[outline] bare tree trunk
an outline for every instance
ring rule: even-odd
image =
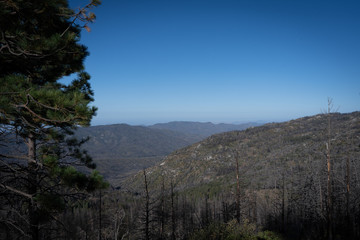
[[[37,182],[38,184],[37,178],[38,180],[37,167],[36,144],[36,140],[33,134],[31,132],[28,137],[28,143],[27,141],[28,151],[28,186],[28,194],[32,196],[35,196],[37,192]],[[38,240],[39,238],[39,218],[38,213],[37,206],[33,199],[32,199],[30,200],[29,201],[29,219],[31,235],[33,240]]]
[[[146,196],[145,194],[145,239],[148,240],[150,239],[150,234],[149,230],[150,224],[150,201],[148,189],[148,184],[146,176],[146,172],[144,168],[143,172],[144,176],[145,192]]]
[[[228,211],[228,206],[227,202],[225,202],[223,195],[222,198],[222,208],[223,222],[226,223],[227,223],[229,219],[228,214],[229,216]]]
[[[323,205],[323,200],[322,191],[322,187],[320,177],[320,173],[318,178],[319,188],[319,195],[320,211],[321,215],[323,215],[323,208],[324,210]]]
[[[165,183],[164,176],[162,176],[162,181],[161,194],[160,217],[160,224],[159,231],[160,239],[163,239],[164,234],[165,222]]]
[[[240,207],[240,185],[239,168],[239,159],[238,152],[236,152],[236,178],[237,182],[236,197],[236,218],[238,222],[239,224],[241,220]]]
[[[285,173],[283,169],[282,178],[282,222],[281,220],[282,225],[281,227],[282,232],[285,232]]]
[[[176,239],[176,234],[175,236],[176,228],[176,219],[175,212],[174,193],[174,188],[172,180],[171,182],[171,214],[172,230],[171,239],[174,240]]]
[[[182,229],[183,233],[181,235],[185,238],[190,231],[188,227],[188,215],[189,211],[188,211],[186,195],[185,194],[182,198]]]
[[[349,237],[352,237],[352,232],[351,232],[353,228],[352,228],[351,224],[350,213],[350,161],[348,156],[346,163],[346,212],[347,226],[349,230],[347,231]]]
[[[203,220],[204,226],[206,226],[210,223],[209,214],[209,206],[208,202],[209,196],[208,192],[205,196],[204,200],[206,201],[204,202],[205,208],[205,216],[203,216]]]
[[[99,240],[103,239],[102,238],[102,193],[100,189],[99,194]]]
[[[253,221],[255,224],[257,229],[258,226],[257,221],[257,193],[255,190],[253,193],[253,213],[252,211],[253,217]]]
[[[327,194],[328,192],[327,201],[327,229],[328,239],[331,240],[333,239],[332,228],[333,223],[331,222],[333,221],[332,217],[332,212],[333,208],[332,203],[332,179],[331,158],[331,116],[332,100],[328,98],[328,108],[327,112],[328,122],[328,137],[326,145],[327,149]]]

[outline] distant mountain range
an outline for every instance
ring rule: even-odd
[[[169,130],[182,133],[199,136],[204,138],[214,134],[231,131],[236,130],[243,130],[250,127],[258,126],[263,125],[258,123],[252,122],[240,124],[226,124],[222,123],[218,124],[214,124],[210,122],[203,123],[201,122],[196,122],[176,121],[166,123],[161,123],[150,126],[149,127],[153,129],[160,129]]]
[[[213,134],[233,130],[242,130],[260,124],[254,123],[249,123],[236,125],[228,124],[220,124],[193,122],[171,122],[152,125],[147,127],[143,126],[133,126],[125,124],[120,124],[95,126],[84,128],[77,129],[77,137],[90,137],[90,139],[83,147],[90,153],[97,165],[98,170],[111,182],[118,182],[118,180],[125,176],[154,165],[160,161],[167,155],[176,150],[185,147],[201,140]]]

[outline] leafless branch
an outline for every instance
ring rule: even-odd
[[[31,200],[33,200],[33,196],[29,194],[24,192],[11,187],[3,184],[4,183],[0,183],[0,186],[3,188],[15,193],[19,195],[21,195]]]

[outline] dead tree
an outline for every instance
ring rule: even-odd
[[[328,240],[332,240],[333,238],[333,210],[332,189],[332,180],[333,182],[332,175],[331,153],[331,116],[333,108],[332,99],[328,98],[327,110],[326,114],[327,118],[327,140],[326,145],[327,167],[327,232]]]
[[[238,223],[240,223],[241,219],[241,214],[240,210],[241,210],[240,202],[241,198],[240,193],[240,184],[239,167],[239,159],[238,152],[236,152],[236,178],[237,182],[236,195],[236,218]]]
[[[143,173],[144,177],[145,195],[145,227],[144,229],[145,239],[148,240],[150,239],[150,199],[148,187],[148,183],[146,175],[146,172],[144,168]]]

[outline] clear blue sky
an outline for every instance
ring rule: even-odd
[[[86,69],[92,77],[91,83],[95,93],[95,105],[99,108],[98,115],[93,119],[92,125],[116,123],[145,124],[178,120],[193,121],[230,122],[263,121],[283,121],[320,113],[326,106],[328,97],[333,98],[334,106],[339,108],[340,112],[358,111],[360,107],[360,1],[274,0],[139,0],[103,0],[102,4],[94,11],[97,16],[96,22],[90,26],[92,31],[82,33],[81,42],[89,48],[90,55],[85,62]],[[71,7],[83,6],[88,1],[70,0]]]

